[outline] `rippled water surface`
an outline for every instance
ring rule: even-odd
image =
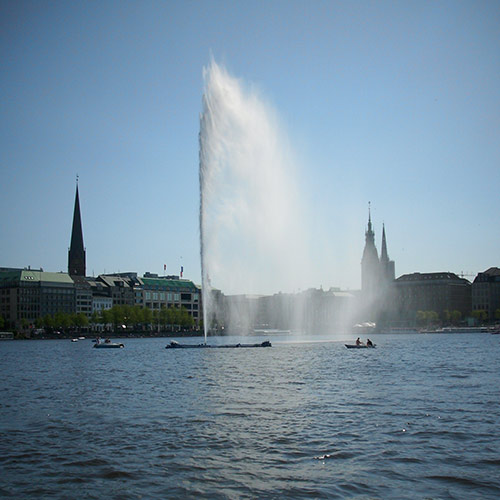
[[[341,341],[295,343],[284,337],[271,338],[274,347],[258,349],[213,349],[165,350],[168,339],[127,339],[124,349],[95,350],[90,341],[5,341],[0,343],[0,497],[27,498],[137,499],[142,498],[264,498],[496,499],[500,497],[500,337],[484,334],[374,336],[375,350],[347,350]]]

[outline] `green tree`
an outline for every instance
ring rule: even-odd
[[[159,313],[159,318],[162,329],[166,329],[165,328],[168,323],[168,320],[169,316],[168,309],[163,305]]]
[[[433,311],[427,311],[427,321],[428,325],[433,325],[438,323],[439,321],[439,316],[437,312]]]
[[[153,319],[152,311],[148,308],[142,308],[142,318],[143,322],[147,327],[149,330],[152,323]]]
[[[95,327],[99,322],[100,324],[100,316],[98,312],[96,311],[94,311],[91,316],[91,323],[94,330],[95,328]]]
[[[3,329],[5,325],[5,321],[2,315],[0,315],[0,328]]]
[[[132,306],[128,305],[124,305],[123,307],[122,305],[123,322],[127,327],[127,328],[133,325],[134,321],[134,310]]]
[[[457,310],[453,310],[450,314],[450,318],[453,325],[458,325],[461,320],[462,316],[461,312]]]
[[[89,321],[86,315],[82,313],[77,313],[79,314],[74,315],[73,322],[74,326],[75,326],[79,329],[88,325]]]
[[[487,320],[487,312],[484,310],[476,310],[471,312],[472,317],[476,319],[480,324]]]
[[[152,322],[154,326],[154,330],[159,331],[160,323],[160,316],[159,311],[155,309],[155,310],[152,311]]]
[[[442,313],[442,319],[444,323],[445,324],[449,324],[451,320],[451,315],[450,311],[446,309]]]
[[[53,317],[49,315],[47,315],[43,317],[42,322],[44,327],[50,329],[54,328],[55,323]]]
[[[182,328],[186,329],[187,328],[192,328],[194,321],[188,310],[184,307],[181,307],[179,314],[179,324]]]
[[[114,326],[115,332],[119,325],[123,325],[125,317],[125,312],[123,307],[118,305],[114,305],[110,310],[112,319],[112,322]]]
[[[57,328],[63,329],[63,330],[68,328],[71,324],[71,315],[67,313],[59,312],[57,312],[54,316],[54,326]]]
[[[101,321],[99,321],[105,325],[105,326],[113,322],[113,317],[111,311],[111,309],[102,309],[100,312]]]
[[[426,317],[426,312],[421,310],[418,310],[416,314],[416,321],[419,326],[423,326],[426,324],[426,320],[427,316]]]
[[[496,320],[500,320],[500,308],[499,308],[495,310],[495,314],[494,315]]]

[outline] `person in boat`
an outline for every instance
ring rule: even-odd
[[[358,346],[362,345],[362,343],[359,337],[358,337],[356,341],[356,345]]]
[[[373,347],[373,344],[371,340],[369,339],[367,339],[366,345],[370,347]]]
[[[108,337],[105,341],[106,345],[107,344],[111,343],[110,339]]]

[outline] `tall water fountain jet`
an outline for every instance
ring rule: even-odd
[[[217,289],[226,294],[272,294],[280,291],[293,292],[302,286],[308,273],[309,261],[306,250],[307,238],[297,183],[297,172],[286,140],[280,129],[276,115],[256,92],[247,88],[213,60],[204,71],[203,109],[200,118],[200,164],[199,168],[200,190],[200,238],[205,341],[213,317],[216,312],[213,290]]]

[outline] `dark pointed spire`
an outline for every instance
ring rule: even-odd
[[[386,262],[390,261],[389,260],[387,249],[386,239],[385,230],[385,224],[383,224],[382,241],[381,255],[380,260]]]
[[[371,204],[372,203],[368,202],[368,213],[369,211],[368,224],[367,230],[365,233],[365,240],[367,244],[374,244],[375,239],[375,235],[372,229],[371,214]]]
[[[83,240],[83,235],[79,200],[78,181],[78,175],[77,178],[76,191],[71,239],[68,255],[68,273],[72,276],[85,276],[86,268],[85,270],[86,265],[85,250]]]

